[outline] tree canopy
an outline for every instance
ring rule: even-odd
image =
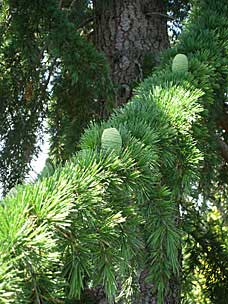
[[[97,52],[89,41],[93,40],[94,15],[91,1],[86,0],[72,1],[59,1],[55,0],[43,1],[26,1],[5,0],[0,2],[0,31],[1,35],[0,42],[0,50],[1,62],[0,71],[1,77],[0,81],[1,103],[0,113],[1,117],[0,181],[3,186],[5,193],[16,184],[22,182],[29,170],[29,165],[33,156],[38,154],[39,148],[37,139],[42,137],[44,119],[49,119],[49,131],[51,135],[51,153],[58,160],[65,160],[76,150],[72,148],[79,139],[81,133],[91,119],[96,119],[102,116],[104,99],[106,108],[112,108],[113,88],[108,75],[108,67],[103,55]],[[167,9],[173,8],[173,15],[177,21],[186,16],[188,9],[188,2],[176,0],[167,3]]]
[[[117,110],[105,121],[91,123],[82,136],[78,146],[71,147],[72,151],[78,151],[69,160],[56,166],[49,164],[35,183],[14,187],[0,203],[0,303],[66,303],[71,299],[78,299],[87,289],[102,285],[110,303],[115,300],[130,303],[137,299],[138,273],[146,264],[148,268],[147,278],[153,285],[159,303],[163,303],[171,291],[170,278],[174,276],[180,279],[179,253],[181,238],[185,245],[184,253],[192,258],[184,259],[184,274],[194,280],[194,269],[200,271],[204,276],[205,296],[213,303],[225,303],[228,289],[227,220],[226,214],[227,200],[227,156],[226,152],[227,130],[223,120],[227,103],[227,22],[228,6],[225,1],[201,0],[193,6],[188,22],[176,45],[164,53],[160,64],[151,75],[138,86],[131,101],[123,107]],[[2,39],[0,55],[2,60],[0,81],[2,114],[1,127],[1,178],[7,190],[24,175],[29,158],[35,150],[36,134],[40,127],[44,113],[50,113],[53,137],[72,129],[66,119],[63,126],[58,124],[58,99],[54,96],[67,96],[67,90],[72,90],[80,98],[89,92],[85,99],[96,104],[96,100],[111,95],[112,89],[105,60],[78,32],[71,30],[72,23],[66,22],[66,13],[58,9],[54,1],[2,1],[1,27]],[[102,133],[112,127],[122,138],[118,141],[110,135],[109,144],[102,144]],[[49,104],[48,83],[53,72],[54,94]],[[185,295],[191,295],[188,289],[189,280],[186,280]],[[9,158],[9,149],[15,147],[14,154]],[[68,52],[68,44],[75,47],[72,52]],[[65,106],[71,107],[70,98]],[[118,148],[113,150],[112,141]],[[56,158],[59,152],[54,151]],[[25,2],[29,13],[25,9]]]

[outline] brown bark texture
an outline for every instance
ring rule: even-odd
[[[140,292],[136,298],[132,299],[131,304],[157,304],[157,299],[155,294],[153,293],[154,287],[152,283],[146,283],[146,279],[148,272],[147,268],[140,273],[139,280]],[[86,290],[84,296],[86,297],[80,301],[76,303],[80,304],[110,304],[109,302],[106,297],[104,290],[101,285],[96,288]],[[165,297],[164,304],[180,304],[180,283],[179,278],[173,277],[170,281],[168,287],[167,285],[169,291]],[[112,304],[126,304],[124,300],[119,300],[121,301],[115,302],[115,301],[111,303]]]
[[[143,69],[143,63],[146,55],[152,56],[153,62],[158,64],[159,52],[169,47],[169,41],[167,31],[167,21],[164,1],[160,0],[93,0],[95,15],[95,44],[97,49],[105,54],[110,66],[110,76],[116,88],[116,107],[126,102],[132,97],[132,89],[137,82],[142,81],[144,76]],[[157,304],[156,296],[153,293],[153,284],[146,283],[146,277],[148,272],[145,266],[139,277],[140,293],[138,299],[132,299],[132,304]],[[167,288],[171,292],[166,296],[164,304],[176,304],[180,303],[180,285],[177,279],[173,278]],[[99,287],[93,290],[93,295],[94,303],[101,304],[108,304],[103,289]]]
[[[165,13],[164,1],[160,0],[94,0],[95,16],[95,43],[98,50],[103,51],[109,62],[111,70],[111,78],[118,89],[117,98],[117,105],[124,103],[131,97],[132,86],[143,79],[143,71],[142,67],[145,55],[150,54],[154,57],[154,61],[157,62],[159,52],[169,46],[169,42],[167,32],[167,19]]]

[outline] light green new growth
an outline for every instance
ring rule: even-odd
[[[104,151],[109,151],[113,150],[119,153],[122,147],[122,140],[121,136],[119,132],[116,128],[108,128],[103,131],[101,139],[101,146]]]

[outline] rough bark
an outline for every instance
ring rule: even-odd
[[[146,283],[146,279],[148,272],[147,268],[143,271],[142,271],[139,278],[140,292],[137,296],[137,298],[132,299],[131,304],[156,304],[157,300],[156,295],[153,294],[154,287],[152,283]],[[83,300],[76,302],[79,304],[110,304],[107,299],[105,295],[104,289],[100,286],[92,289],[87,289],[84,296]],[[173,277],[170,281],[168,287],[169,291],[165,297],[164,304],[180,304],[180,278]],[[125,301],[119,301],[118,302],[114,302],[111,304],[125,304]]]
[[[146,270],[142,271],[140,277],[139,281],[140,287],[140,293],[139,298],[132,304],[156,304],[157,300],[156,295],[153,294],[153,284],[151,283],[146,283],[146,279],[148,272],[147,268]],[[170,279],[169,286],[167,286],[167,290],[169,290],[164,300],[164,304],[176,304],[180,303],[180,285],[179,278],[173,277],[171,281]]]
[[[118,89],[117,98],[117,105],[124,103],[131,97],[132,86],[137,82],[142,80],[143,76],[143,63],[145,55],[149,54],[153,56],[154,62],[158,62],[158,53],[169,46],[167,31],[167,17],[165,13],[164,1],[158,0],[94,0],[95,14],[95,42],[96,46],[100,51],[104,52],[108,59],[111,70],[111,78]]]
[[[149,55],[155,65],[159,60],[159,53],[169,45],[167,30],[167,19],[164,1],[160,0],[94,0],[93,2],[95,13],[95,44],[98,50],[102,51],[107,57],[110,67],[110,76],[116,88],[116,107],[128,101],[132,94],[132,89],[135,84],[143,79],[144,75],[143,68],[144,57]],[[141,273],[139,280],[140,290],[140,294],[137,299],[133,299],[132,304],[153,304],[157,303],[156,296],[152,293],[153,285],[145,282],[147,271],[146,267]],[[164,304],[176,304],[180,302],[180,284],[174,277],[167,287],[170,291],[165,300]],[[104,293],[102,293],[102,288],[93,290],[94,303],[101,304],[107,304]]]

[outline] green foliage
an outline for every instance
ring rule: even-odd
[[[222,304],[227,302],[228,283],[228,254],[227,250],[228,246],[227,231],[228,231],[227,224],[223,220],[220,211],[215,207],[211,207],[204,211],[196,211],[193,205],[195,202],[186,202],[186,206],[184,210],[184,223],[183,228],[185,232],[185,246],[184,251],[185,255],[184,264],[184,273],[186,277],[184,287],[184,296],[191,301],[203,301],[206,303],[220,303]],[[201,290],[201,293],[197,295],[192,288],[192,282],[195,282]]]
[[[133,272],[129,270],[134,266],[134,273],[140,270],[142,257],[150,267],[148,279],[157,282],[160,304],[171,275],[178,272],[178,252],[180,236],[175,224],[177,188],[181,189],[182,179],[178,179],[172,190],[168,190],[169,182],[175,171],[187,180],[196,178],[192,171],[197,169],[200,152],[194,148],[194,141],[191,135],[191,125],[199,116],[200,109],[195,105],[201,94],[198,90],[169,84],[165,87],[152,87],[152,79],[148,79],[139,89],[135,100],[116,112],[106,124],[113,127],[118,126],[123,142],[123,152],[120,157],[113,154],[108,155],[100,150],[101,136],[104,128],[96,125],[86,132],[82,139],[83,149],[62,168],[57,169],[53,175],[34,184],[19,188],[16,196],[7,196],[3,202],[1,218],[8,217],[5,223],[11,223],[17,219],[14,230],[4,229],[1,238],[1,251],[5,248],[4,254],[20,256],[14,268],[21,270],[31,264],[37,269],[28,271],[28,279],[23,281],[23,273],[21,277],[23,282],[22,293],[28,303],[32,297],[30,285],[36,282],[37,288],[36,297],[53,299],[58,296],[67,298],[80,297],[82,290],[89,285],[103,285],[110,301],[117,293],[116,277],[125,278]],[[175,168],[178,162],[180,169],[179,153],[186,144],[187,148],[182,162],[186,169],[180,171]],[[43,277],[42,269],[57,269],[45,277],[44,287],[38,277]],[[30,247],[37,249],[32,251],[32,256],[27,252]],[[177,134],[182,146],[177,145],[176,138]],[[163,171],[167,174],[160,181]],[[178,111],[172,110],[171,105],[175,106]],[[65,279],[65,288],[60,286]],[[183,185],[185,191],[189,182]],[[30,263],[33,258],[37,263]],[[41,252],[40,259],[37,252]],[[9,230],[12,236],[8,236]]]
[[[110,92],[110,82],[108,78],[108,70],[104,59],[80,33],[80,21],[84,16],[80,16],[73,22],[72,17],[64,7],[60,8],[57,0],[43,1],[31,1],[27,0],[19,1],[4,0],[0,8],[0,31],[1,35],[0,52],[1,63],[0,68],[0,94],[1,98],[0,113],[0,132],[1,136],[0,143],[0,181],[4,188],[5,193],[16,184],[22,182],[29,169],[29,164],[33,155],[38,153],[37,137],[41,137],[41,132],[43,128],[43,121],[48,115],[51,122],[51,133],[52,137],[51,152],[61,159],[65,159],[72,153],[72,149],[76,144],[82,129],[91,118],[96,118],[102,106],[96,100]],[[80,8],[88,6],[88,1],[76,1]],[[75,132],[66,132],[66,126]],[[67,156],[63,155],[62,146]],[[53,93],[49,93],[51,88]]]
[[[190,23],[181,37],[178,45],[166,54],[160,68],[138,87],[132,100],[122,108],[117,110],[106,122],[92,123],[82,136],[79,144],[80,150],[63,165],[49,170],[34,183],[17,187],[2,200],[0,206],[0,219],[2,224],[0,230],[0,303],[32,303],[66,301],[80,298],[86,288],[102,285],[110,303],[116,298],[121,298],[130,304],[137,291],[137,275],[146,265],[149,270],[147,280],[153,283],[158,297],[158,303],[164,303],[164,298],[169,292],[168,288],[170,277],[179,275],[178,253],[180,248],[181,232],[177,222],[180,205],[183,211],[184,223],[183,228],[199,245],[200,250],[190,241],[191,254],[199,255],[210,271],[206,271],[206,281],[211,299],[217,299],[217,291],[226,288],[226,270],[222,269],[222,265],[216,270],[214,282],[208,275],[217,267],[216,263],[222,255],[225,262],[227,256],[219,241],[222,235],[211,230],[203,231],[201,222],[194,222],[197,217],[193,210],[187,210],[187,201],[190,196],[207,193],[219,195],[226,192],[224,189],[215,189],[214,177],[220,172],[221,159],[213,148],[217,145],[213,112],[225,90],[227,71],[223,66],[227,57],[226,33],[223,29],[227,23],[227,5],[222,1],[213,1],[205,0],[193,11]],[[61,68],[66,72],[55,79],[67,81],[67,74],[76,72],[73,62],[86,61],[87,47],[83,48],[83,42],[81,57],[76,53],[68,55],[64,47],[65,38],[81,46],[80,36],[74,37],[67,29],[63,39],[58,26],[51,34],[50,40],[53,45],[57,44],[56,56],[61,58]],[[122,137],[122,152],[118,155],[114,152],[106,153],[102,148],[102,133],[109,128],[116,128]],[[179,53],[186,53],[189,61],[189,74],[172,73],[172,58]],[[52,129],[57,139],[63,122],[61,117],[58,129]],[[51,114],[58,110],[58,98],[52,104]],[[208,18],[213,12],[220,21],[215,27],[214,19]],[[55,89],[60,95],[62,82],[58,81]],[[69,109],[58,114],[68,119]],[[74,149],[70,149],[63,158],[61,154],[59,158],[67,159]],[[209,193],[206,185],[209,181],[212,186]],[[60,139],[61,145],[64,141],[64,129]],[[210,47],[205,51],[210,37],[211,41]],[[192,213],[194,218],[193,225],[190,219]],[[212,241],[208,246],[204,239]],[[85,81],[82,73],[79,78]],[[212,249],[217,248],[214,256]],[[95,66],[90,73],[95,73]],[[122,288],[118,289],[119,282]]]
[[[1,100],[0,109],[0,182],[3,187],[4,194],[15,185],[22,182],[28,173],[32,157],[38,155],[39,149],[37,143],[42,137],[44,119],[49,118],[49,131],[51,135],[50,158],[55,158],[60,162],[66,161],[75,152],[82,131],[91,119],[97,120],[104,116],[112,107],[113,89],[108,76],[108,68],[102,55],[95,51],[89,41],[93,41],[94,23],[94,12],[90,0],[65,0],[61,1],[53,0],[46,1],[42,0],[24,0],[20,1],[4,0],[0,4],[0,93]],[[179,1],[167,1],[167,9],[175,19],[173,30],[178,28],[181,22],[186,16],[190,6],[186,0]],[[99,9],[112,9],[112,1],[96,1]]]

